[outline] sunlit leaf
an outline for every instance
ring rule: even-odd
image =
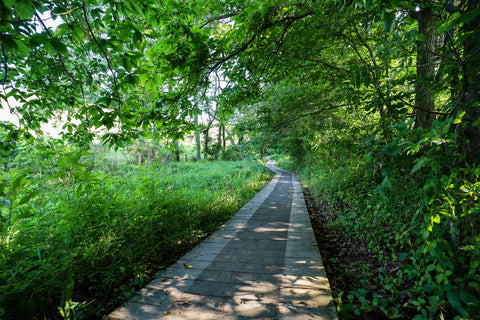
[[[419,170],[429,163],[430,161],[430,159],[426,157],[421,157],[423,158],[420,158],[412,169],[410,173],[412,174]]]
[[[30,192],[25,195],[21,198],[17,204],[17,206],[20,206],[25,204],[29,202],[29,200],[36,196],[37,195],[41,192],[40,190],[37,190]]]

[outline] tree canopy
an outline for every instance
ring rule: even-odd
[[[339,96],[333,97],[338,105],[346,104],[372,112],[379,112],[383,123],[405,115],[414,118],[417,127],[430,127],[435,119],[461,117],[465,144],[461,145],[468,156],[477,157],[476,103],[478,96],[478,5],[476,1],[449,2],[423,1],[228,1],[37,1],[1,1],[2,15],[0,22],[2,98],[13,97],[22,103],[14,112],[20,114],[23,127],[38,129],[40,124],[63,112],[71,122],[66,125],[65,132],[79,139],[91,140],[93,128],[105,128],[104,140],[114,143],[151,131],[174,135],[188,129],[190,120],[198,111],[198,103],[210,87],[221,81],[228,84],[222,90],[222,108],[232,111],[245,99],[257,95],[261,89],[281,81],[309,83],[334,86]],[[49,27],[51,19],[56,28]]]
[[[480,0],[412,1],[390,0],[192,0],[74,0],[68,1],[0,0],[0,78],[2,107],[10,96],[21,103],[12,111],[21,117],[21,129],[7,124],[3,127],[2,157],[13,147],[9,142],[40,128],[40,124],[61,115],[67,118],[63,134],[76,143],[89,143],[99,129],[105,142],[119,146],[139,136],[157,135],[176,141],[195,127],[195,120],[208,100],[218,104],[215,114],[224,123],[231,120],[232,127],[242,138],[242,144],[264,154],[274,152],[290,153],[311,179],[319,169],[323,190],[350,209],[344,217],[347,226],[358,220],[370,226],[352,228],[351,232],[361,232],[369,248],[382,257],[395,257],[400,262],[410,257],[412,267],[402,266],[397,275],[401,280],[390,279],[391,295],[404,295],[419,317],[434,318],[447,310],[460,317],[479,316],[474,307],[478,304],[479,229],[480,93]],[[393,317],[398,316],[385,302],[383,311]],[[415,282],[412,289],[399,288],[401,283]],[[383,230],[374,236],[374,227]],[[322,180],[328,170],[330,179]],[[396,235],[388,238],[393,228]],[[391,229],[383,229],[391,221]],[[428,292],[425,299],[420,292]]]

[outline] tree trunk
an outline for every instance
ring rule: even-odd
[[[222,149],[225,153],[226,149],[226,132],[225,132],[226,130],[225,125],[222,125],[222,136],[223,142]]]
[[[230,133],[224,126],[224,134],[226,133],[228,135],[227,138],[224,138],[224,145],[226,140],[226,139],[230,140],[231,144],[235,146],[237,146],[237,144],[234,140],[232,133]]]
[[[194,116],[195,134],[195,143],[196,155],[196,159],[197,161],[201,160],[201,145],[200,134],[198,124],[198,115],[196,115]]]
[[[464,34],[468,35],[465,40],[464,45],[465,61],[467,61],[464,68],[465,98],[465,112],[464,120],[466,121],[465,128],[465,135],[467,142],[465,153],[467,157],[467,161],[474,164],[480,160],[480,125],[473,123],[480,119],[480,54],[478,50],[478,45],[480,42],[480,34],[478,30],[480,22],[477,15],[477,18],[468,23],[465,23],[463,27]],[[475,9],[479,5],[480,0],[469,0],[468,5],[467,12]]]
[[[206,128],[204,132],[204,159],[207,160],[208,158],[208,153],[209,137],[209,133],[210,123]]]
[[[218,160],[220,155],[220,153],[222,149],[222,126],[220,123],[218,128],[217,143],[217,151],[215,156],[216,160]]]
[[[435,31],[435,17],[430,7],[427,6],[419,11],[415,12],[414,16],[418,22],[418,33],[425,38],[417,41],[417,81],[415,87],[416,94],[415,101],[415,127],[427,128],[430,127],[435,119],[435,109],[434,92],[435,64],[436,60],[434,55],[436,38]]]
[[[460,100],[461,92],[461,85],[459,77],[462,71],[459,67],[460,66],[456,64],[449,67],[452,77],[450,84],[450,99],[457,102]],[[446,53],[442,59],[442,63],[452,63],[448,61],[455,61],[456,58],[454,53],[455,41],[454,42],[456,30],[453,28],[444,33],[444,44],[448,49]],[[446,6],[449,13],[456,12],[457,8],[455,6],[455,0],[448,0]],[[450,11],[449,7],[450,8],[455,8],[454,11]],[[438,79],[439,78],[444,75],[439,75]]]
[[[178,141],[176,141],[174,142],[175,150],[175,160],[176,162],[180,162],[180,150]]]

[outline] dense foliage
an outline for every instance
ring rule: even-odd
[[[449,318],[464,319],[479,318],[480,215],[478,202],[480,149],[480,0],[379,0],[207,0],[120,1],[100,0],[49,1],[35,0],[0,0],[0,34],[1,98],[13,97],[22,103],[14,112],[21,116],[21,128],[5,125],[2,132],[1,157],[5,159],[15,156],[17,139],[30,137],[26,129],[38,131],[40,123],[61,115],[68,120],[64,127],[64,136],[84,146],[100,131],[105,141],[121,146],[139,135],[157,135],[166,140],[178,141],[190,130],[196,129],[199,113],[209,116],[207,128],[216,121],[226,137],[226,130],[236,150],[266,154],[270,152],[288,153],[301,171],[304,183],[342,209],[330,223],[342,228],[377,259],[363,279],[376,277],[376,289],[358,281],[357,289],[337,297],[342,313],[379,312],[391,318],[442,319]],[[11,206],[35,198],[35,193],[27,193],[20,198],[12,195],[11,205],[3,224],[11,224]],[[47,26],[48,19],[43,14],[50,14],[59,25],[54,29]],[[12,186],[20,185],[24,178],[20,175],[10,181]],[[206,147],[205,155],[215,151]],[[211,139],[206,129],[205,142]]]
[[[341,230],[351,239],[358,256],[358,263],[343,272],[354,282],[348,290],[335,297],[341,317],[381,314],[388,318],[419,319],[478,319],[480,315],[478,307],[480,292],[480,228],[478,133],[479,115],[479,22],[480,8],[477,1],[459,3],[424,1],[413,2],[391,1],[386,2],[357,1],[341,6],[316,6],[318,16],[303,19],[282,34],[278,59],[263,60],[268,71],[262,93],[256,100],[246,102],[250,107],[240,123],[260,152],[283,152],[291,156],[305,186],[338,209],[334,214],[325,214],[330,227]],[[365,261],[360,258],[366,251],[371,259]]]
[[[156,272],[172,263],[230,217],[266,183],[271,176],[261,164],[250,162],[196,162],[135,164],[137,159],[131,161],[112,152],[87,153],[59,142],[37,142],[34,148],[26,146],[19,151],[8,172],[1,173],[0,194],[2,198],[0,241],[0,319],[85,318],[97,319],[127,299],[137,290],[144,286]]]

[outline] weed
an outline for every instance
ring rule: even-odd
[[[0,312],[2,319],[33,319],[38,318],[95,319],[115,308],[148,282],[156,272],[172,263],[229,218],[272,177],[263,166],[253,162],[199,162],[131,164],[118,165],[119,157],[113,157],[115,164],[108,163],[107,156],[101,161],[90,153],[76,150],[69,146],[55,145],[59,153],[55,155],[38,152],[17,156],[16,169],[2,179],[3,191],[0,195],[5,205],[2,211],[2,229],[0,233]],[[27,177],[23,170],[23,159],[31,170]]]

